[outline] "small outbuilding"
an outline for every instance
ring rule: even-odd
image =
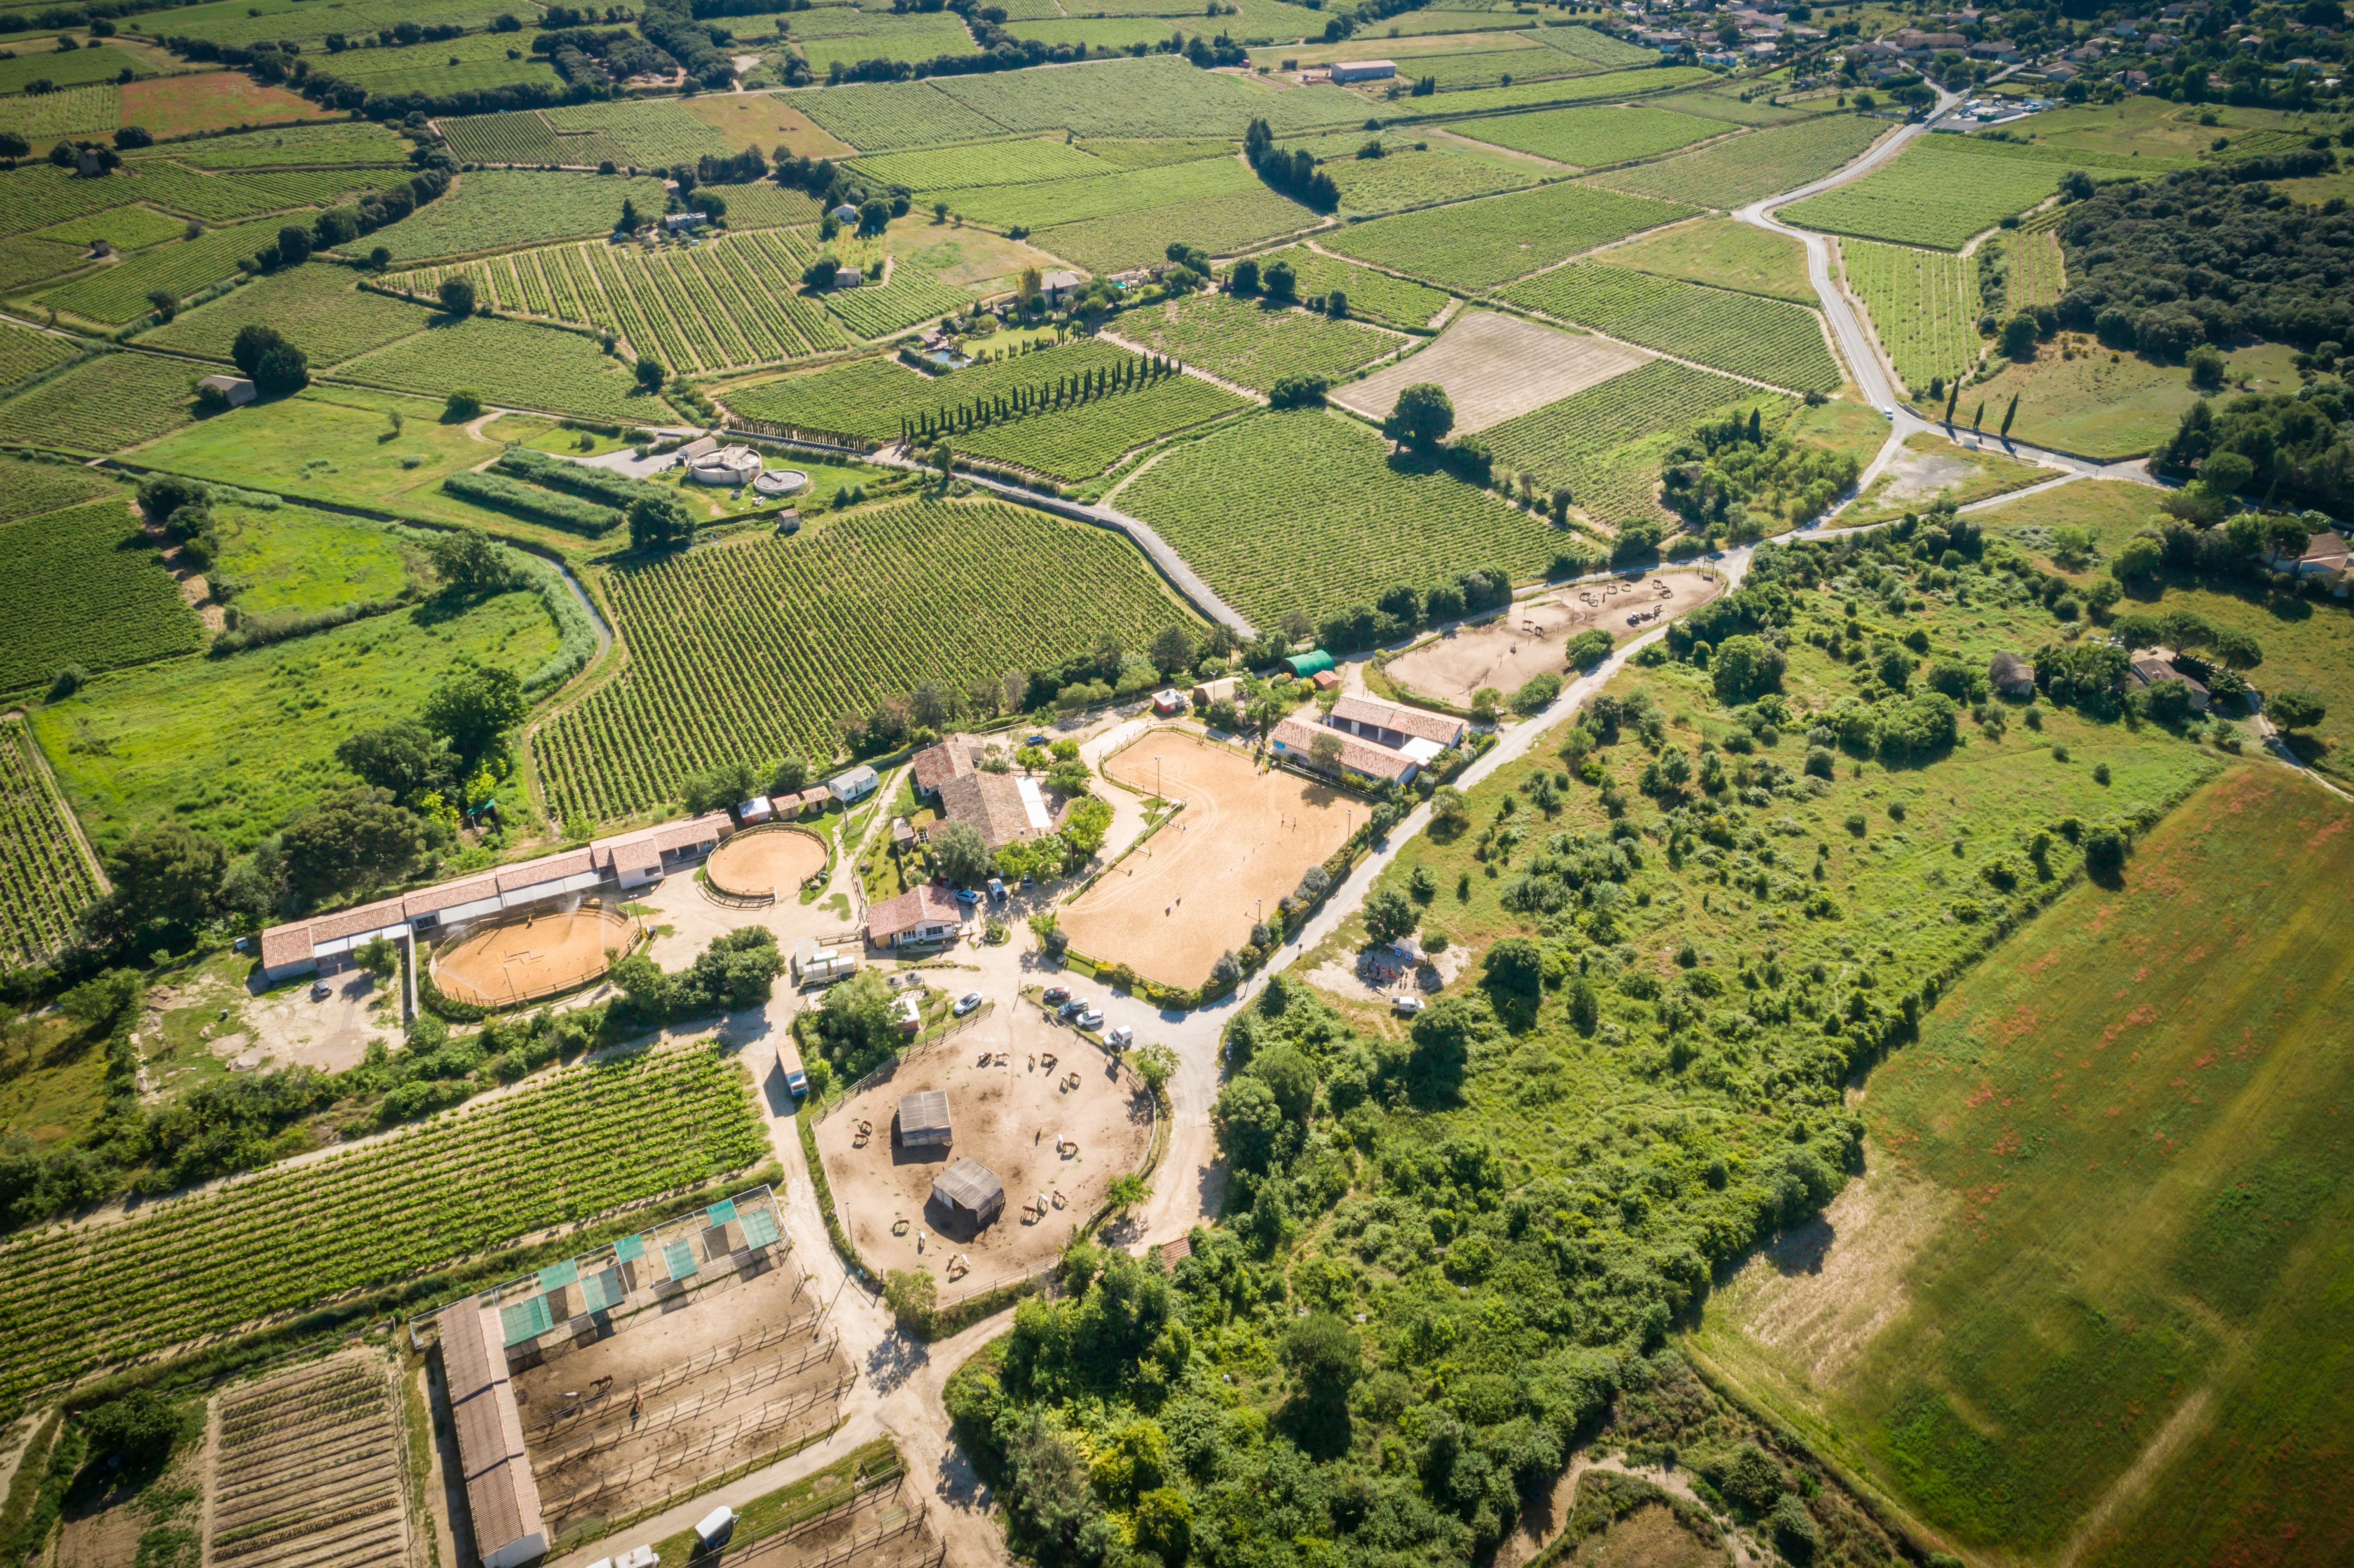
[[[1321,650],[1317,650],[1308,653],[1290,656],[1285,661],[1294,675],[1302,679],[1308,679],[1321,672],[1334,670],[1335,662],[1330,653]]]
[[[947,1093],[942,1089],[916,1091],[900,1098],[897,1110],[899,1140],[903,1147],[947,1149],[953,1142]]]
[[[773,808],[768,797],[754,796],[738,804],[737,810],[739,821],[747,826],[768,821],[771,819]]]
[[[846,806],[874,792],[879,781],[876,772],[871,766],[861,764],[837,775],[826,781],[825,788],[836,800]]]
[[[834,272],[832,285],[836,291],[860,288],[864,281],[862,269],[853,266],[838,266]]]
[[[1153,694],[1151,700],[1155,714],[1165,716],[1180,715],[1187,711],[1188,700],[1184,694],[1174,688],[1166,688]]]
[[[2033,664],[2019,654],[2006,651],[1994,653],[1989,663],[1989,684],[1999,695],[2010,698],[2030,698],[2035,694],[2035,670]]]
[[[230,407],[241,407],[256,400],[258,392],[254,382],[245,377],[224,375],[214,375],[199,378],[198,388],[214,391]]]
[[[1223,700],[1234,700],[1239,688],[1237,677],[1225,676],[1197,683],[1192,689],[1192,697],[1194,703],[1203,706]]]
[[[977,1227],[991,1223],[1002,1211],[1005,1200],[1003,1183],[992,1171],[969,1157],[959,1157],[932,1181],[931,1196],[945,1207],[953,1217]]]
[[[1386,59],[1336,62],[1329,68],[1330,80],[1336,85],[1363,80],[1385,79],[1395,77],[1397,68],[1394,62]]]

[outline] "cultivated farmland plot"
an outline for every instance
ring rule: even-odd
[[[1556,185],[1538,190],[1379,219],[1319,238],[1322,248],[1436,283],[1472,291],[1492,286],[1636,232],[1692,215],[1692,207],[1572,185]]]
[[[1038,228],[1169,206],[1202,198],[1258,192],[1266,188],[1256,174],[1234,157],[1220,158],[1134,171],[1117,171],[1100,164],[1087,175],[1029,185],[994,185],[964,189],[918,190],[915,205],[926,207],[944,199],[954,216],[999,229],[1013,225]]]
[[[2009,236],[2002,241],[2008,264],[2007,301],[2013,309],[2055,303],[2066,289],[2064,258],[2057,235],[2048,228]]]
[[[39,296],[41,302],[88,320],[111,323],[126,322],[153,311],[147,294],[159,288],[180,299],[237,272],[237,263],[275,241],[279,224],[266,221],[239,227],[209,230],[194,238],[176,240],[137,252],[118,264],[86,273]]]
[[[487,403],[636,423],[668,423],[675,415],[659,397],[638,390],[630,366],[602,352],[595,341],[574,332],[478,315],[455,323],[440,317],[427,329],[355,359],[338,368],[338,374],[356,383],[441,396],[461,387],[474,391]]]
[[[1383,119],[1427,119],[1442,115],[1469,116],[1552,104],[1614,101],[1711,79],[1711,73],[1699,68],[1671,67],[1649,69],[1625,70],[1446,93],[1422,100],[1399,99]]]
[[[46,79],[59,89],[111,81],[121,71],[138,69],[129,55],[119,48],[111,48],[93,39],[83,48],[61,54],[53,47],[17,50],[14,58],[0,61],[0,94],[22,94],[34,80]]]
[[[187,143],[161,144],[126,154],[126,161],[133,164],[166,160],[207,172],[249,168],[351,164],[400,165],[406,163],[407,148],[389,130],[374,123],[334,123],[322,125],[282,127],[267,131],[207,138]]]
[[[1099,275],[1162,260],[1169,244],[1179,240],[1214,254],[1231,253],[1258,241],[1316,228],[1325,221],[1313,212],[1263,186],[1059,226],[1031,235],[1033,244]]]
[[[868,339],[883,339],[936,318],[960,313],[973,302],[971,294],[940,282],[928,272],[902,261],[894,265],[887,283],[871,284],[854,290],[829,290],[823,296],[825,306],[854,333]]]
[[[511,170],[483,170],[462,175],[447,193],[404,219],[367,236],[367,248],[385,247],[396,261],[419,260],[610,234],[619,222],[625,200],[633,201],[641,214],[654,216],[663,212],[666,196],[661,181],[652,178],[587,177],[571,174]]]
[[[916,62],[944,56],[971,55],[978,52],[970,31],[955,13],[865,14],[837,6],[795,14],[789,21],[790,42],[799,48],[813,71],[822,76],[836,60],[846,66],[877,58]],[[823,18],[839,16],[856,16],[862,25],[858,32],[815,36],[804,29],[824,24],[801,18]]]
[[[0,323],[0,387],[10,387],[72,357],[79,350],[76,344],[53,334],[37,332],[12,323]]]
[[[955,193],[983,186],[1032,185],[1119,173],[1121,166],[1055,137],[1028,138],[860,158],[852,164],[856,172],[884,187],[898,185],[918,193]],[[1224,148],[1214,146],[1203,156],[1216,156]]]
[[[1434,79],[1437,92],[1500,87],[1508,77],[1514,82],[1532,82],[1596,73],[1601,68],[1591,61],[1567,52],[1533,48],[1453,53],[1398,60],[1400,77]]]
[[[111,207],[37,231],[36,238],[52,244],[72,247],[76,262],[96,241],[103,240],[117,250],[130,250],[185,236],[186,220],[139,205]]]
[[[1455,432],[1471,434],[1611,378],[1646,361],[1648,355],[1616,343],[1575,334],[1492,312],[1472,311],[1457,317],[1432,345],[1331,393],[1331,401],[1377,423],[1389,414],[1405,387],[1428,381],[1444,387],[1456,412]]]
[[[1656,108],[1624,105],[1570,109],[1454,123],[1448,128],[1466,137],[1586,168],[1653,156],[1709,138],[1725,134],[1729,128],[1720,122]]]
[[[1019,464],[1072,482],[1099,473],[1129,451],[1169,434],[1253,407],[1245,400],[1196,376],[1175,375],[1133,391],[1012,422],[981,427],[954,438],[955,449],[978,457]]]
[[[343,267],[313,263],[260,278],[140,335],[139,344],[227,360],[238,332],[249,324],[270,326],[301,346],[313,369],[332,366],[424,328],[428,317],[419,308],[356,288],[355,274]]]
[[[1812,311],[1786,302],[1698,285],[1606,265],[1574,263],[1516,284],[1503,296],[1514,303],[1659,350],[1777,386],[1828,393],[1838,389],[1845,376],[1825,342],[1820,318]]]
[[[1978,360],[1980,344],[1977,325],[1980,305],[1976,262],[1948,252],[1924,250],[1846,238],[1838,247],[1848,282],[1864,302],[1874,331],[1901,379],[1915,396],[1923,395],[1934,376],[1952,377],[1968,370]]]
[[[1175,56],[1163,56],[1044,70],[936,78],[941,91],[1013,132],[1074,131],[1078,136],[1229,136],[1239,140],[1252,118],[1265,118],[1278,135],[1360,122],[1366,117],[1365,101],[1343,90],[1326,87],[1277,90],[1226,75],[1201,71]]]
[[[0,1246],[0,1332],[13,1351],[0,1364],[0,1401],[12,1402],[48,1382],[360,1287],[404,1279],[445,1261],[752,1164],[767,1152],[737,1063],[706,1048],[656,1052],[564,1073],[552,1080],[314,1163],[267,1169],[213,1192],[148,1208],[140,1218],[87,1230],[56,1230]]]
[[[490,90],[520,83],[542,83],[560,98],[564,81],[546,57],[524,53],[520,58],[508,59],[506,50],[518,45],[513,35],[488,33],[417,46],[350,49],[334,56],[326,69],[372,93],[399,94],[416,91],[435,99]]]
[[[864,153],[877,153],[1002,137],[1007,128],[940,90],[935,79],[904,83],[854,84],[820,90],[809,90],[779,94],[779,99],[806,113],[812,122]]]
[[[111,83],[70,88],[48,95],[16,95],[0,99],[0,131],[10,131],[34,143],[70,136],[93,135],[114,129],[119,124],[120,99],[118,87]]]
[[[1541,172],[1532,167],[1515,167],[1436,146],[1429,151],[1392,153],[1379,159],[1342,158],[1323,165],[1341,191],[1342,211],[1354,214],[1390,212],[1522,187],[1538,183]]]
[[[1291,246],[1258,256],[1262,271],[1280,259],[1294,267],[1299,297],[1311,301],[1337,290],[1345,295],[1350,314],[1403,330],[1426,331],[1452,297],[1444,291],[1299,246]]]
[[[1530,35],[1540,44],[1572,54],[1600,66],[1616,69],[1647,64],[1659,58],[1654,50],[1628,43],[1585,26],[1539,27]]]
[[[44,239],[17,236],[0,237],[0,291],[12,291],[89,264],[78,248],[62,247]]]
[[[0,691],[21,691],[45,683],[71,663],[96,672],[195,651],[203,642],[203,629],[154,550],[144,547],[124,494],[0,525]]]
[[[617,613],[632,630],[632,662],[622,676],[546,724],[533,744],[556,809],[604,820],[673,799],[680,779],[723,760],[763,761],[786,753],[831,759],[841,744],[832,720],[934,679],[959,684],[1054,662],[1113,637],[1140,648],[1163,628],[1195,619],[1165,593],[1140,556],[1119,535],[998,503],[928,501],[846,512],[793,537],[756,536],[616,574],[610,584]],[[908,595],[929,584],[949,596],[925,613],[909,613]]]
[[[896,441],[906,421],[927,418],[945,419],[953,408],[1018,400],[1025,403],[1058,386],[1112,370],[1132,375],[1139,363],[1135,355],[1098,338],[1085,338],[1056,347],[974,365],[939,376],[918,372],[890,357],[872,357],[737,388],[726,395],[727,405],[741,417],[798,429],[877,441]]]
[[[1299,310],[1273,310],[1262,303],[1222,293],[1193,295],[1120,316],[1115,325],[1122,338],[1264,393],[1286,376],[1320,376],[1334,380],[1406,344],[1399,337],[1352,321],[1337,321]]]
[[[1883,121],[1845,115],[1819,118],[1790,125],[1747,132],[1677,157],[1592,175],[1590,183],[1629,193],[1693,203],[1729,211],[1767,196],[1796,188],[1830,173],[1859,155],[1889,129]]]
[[[154,37],[186,36],[227,45],[249,45],[269,39],[316,45],[332,31],[359,36],[391,28],[405,19],[423,26],[453,25],[472,32],[482,29],[506,7],[503,0],[355,0],[324,10],[286,0],[211,0],[207,3],[127,20],[125,30]]]
[[[74,840],[63,809],[34,757],[20,720],[0,718],[0,957],[12,968],[37,962],[53,953],[70,935],[75,918],[99,893],[90,864]]]
[[[201,367],[184,362],[140,353],[102,354],[71,366],[0,403],[0,440],[27,441],[95,453],[114,452],[164,434],[191,420],[192,385]]]
[[[1779,215],[1786,222],[1835,233],[1956,251],[1972,237],[2053,194],[2066,165],[2062,161],[2009,156],[1991,151],[2001,143],[1978,143],[1960,137],[1932,135],[1914,141],[1895,160],[1858,180],[1782,208]]]
[[[1517,579],[1541,575],[1567,539],[1553,528],[1445,471],[1391,460],[1387,442],[1351,419],[1308,410],[1256,415],[1172,449],[1119,490],[1112,504],[1151,524],[1220,596],[1257,626],[1272,626],[1290,609],[1316,615],[1355,602],[1371,603],[1386,588],[1402,584],[1427,586],[1473,567],[1500,567]]]
[[[1574,503],[1603,528],[1668,516],[1657,500],[1661,459],[1668,450],[1703,418],[1725,407],[1757,408],[1776,418],[1790,402],[1726,377],[1667,360],[1651,360],[1621,376],[1483,432],[1500,469],[1533,471],[1541,491],[1566,485]]]

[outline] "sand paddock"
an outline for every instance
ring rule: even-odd
[[[1597,627],[1622,643],[1722,592],[1721,580],[1698,572],[1664,572],[1565,587],[1515,604],[1500,618],[1480,627],[1458,629],[1386,662],[1383,673],[1402,687],[1464,708],[1479,688],[1493,686],[1508,695],[1541,672],[1563,673],[1564,646],[1576,635]]]
[[[433,955],[431,971],[436,984],[451,1000],[476,1006],[502,1006],[555,993],[593,980],[609,967],[608,949],[628,952],[639,933],[635,919],[596,905],[509,920],[474,927]]]
[[[1352,818],[1363,821],[1369,809],[1352,797],[1284,771],[1262,771],[1246,751],[1181,732],[1154,731],[1104,763],[1106,775],[1151,792],[1157,768],[1164,796],[1185,803],[1175,818],[1061,914],[1071,944],[1091,958],[1126,963],[1140,975],[1175,987],[1199,986],[1220,954],[1245,946],[1254,919],[1274,920],[1278,900],[1294,890],[1302,874],[1341,847]]]
[[[1150,1097],[1133,1076],[1077,1032],[1049,1023],[1035,1004],[1018,1000],[991,1014],[981,1025],[943,1040],[828,1115],[817,1128],[817,1141],[836,1206],[862,1258],[875,1270],[926,1270],[938,1277],[943,1301],[1044,1266],[1100,1205],[1111,1181],[1142,1164],[1152,1135]],[[964,1228],[929,1198],[932,1181],[959,1157],[970,1157],[988,1168],[1005,1185],[1005,1209],[976,1232]],[[948,1150],[900,1148],[893,1119],[901,1097],[934,1087],[948,1092],[953,1142]],[[1050,1200],[1043,1219],[1022,1213],[1042,1190]],[[957,1280],[948,1278],[948,1264],[964,1255],[970,1270]],[[1074,1139],[1074,1150],[1057,1153],[1058,1133]],[[863,1120],[872,1128],[861,1144],[857,1128]]]
[[[828,857],[827,845],[815,834],[790,827],[762,827],[738,832],[712,853],[705,865],[709,882],[722,892],[743,897],[782,896],[824,869]]]

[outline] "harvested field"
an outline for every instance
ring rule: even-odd
[[[1104,763],[1105,775],[1149,792],[1158,788],[1185,807],[1169,825],[1062,913],[1072,945],[1092,958],[1125,963],[1147,978],[1175,986],[1199,986],[1220,954],[1245,946],[1253,922],[1272,916],[1278,900],[1293,891],[1304,873],[1341,846],[1352,813],[1361,819],[1368,809],[1347,795],[1285,771],[1260,769],[1246,752],[1184,731],[1154,731]]]
[[[639,937],[638,922],[612,909],[588,903],[579,907],[474,927],[432,955],[431,969],[435,983],[451,999],[475,1006],[500,1006],[531,1001],[580,985],[603,973],[616,955],[628,952]]]
[[[829,858],[826,843],[815,833],[788,826],[770,826],[737,833],[711,855],[705,866],[709,881],[719,891],[741,897],[782,896],[823,870]]]
[[[1449,631],[1388,662],[1383,672],[1401,687],[1462,707],[1479,688],[1492,686],[1510,693],[1542,672],[1562,673],[1566,641],[1588,630],[1599,628],[1620,642],[1716,596],[1723,589],[1720,578],[1696,572],[1639,574],[1608,582],[1571,586],[1512,606],[1505,614],[1485,624]]]
[[[255,1568],[333,1562],[342,1568],[395,1567],[408,1562],[408,1510],[401,1485],[402,1457],[389,1370],[380,1351],[361,1349],[223,1393],[216,1404],[219,1443],[212,1474],[207,1514],[210,1560]]]
[[[895,1075],[838,1106],[817,1128],[817,1140],[838,1213],[866,1266],[875,1270],[921,1270],[936,1276],[942,1303],[1046,1266],[1102,1202],[1110,1181],[1140,1166],[1152,1139],[1150,1098],[1140,1082],[1090,1040],[1024,1001],[993,1010],[981,1022],[901,1060]],[[977,1160],[1004,1184],[1004,1210],[975,1232],[950,1216],[930,1195],[932,1181],[960,1156]],[[902,1097],[934,1088],[948,1095],[952,1139],[949,1147],[903,1147],[894,1120]],[[1024,1210],[1043,1192],[1049,1201],[1043,1216]],[[949,1264],[960,1256],[970,1269],[949,1278]],[[1058,1154],[1057,1139],[1073,1140]]]
[[[1455,408],[1457,433],[1473,433],[1570,396],[1637,366],[1649,357],[1638,350],[1490,312],[1472,311],[1458,318],[1430,347],[1331,394],[1331,401],[1376,422],[1388,415],[1405,387],[1430,381],[1443,387]]]

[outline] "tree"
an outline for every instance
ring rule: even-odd
[[[364,972],[378,978],[388,978],[396,972],[398,965],[398,951],[389,939],[379,935],[355,951],[353,957],[357,967]]]
[[[937,1309],[938,1279],[928,1271],[889,1270],[885,1276],[884,1298],[898,1321],[919,1333],[928,1333]]]
[[[263,397],[281,397],[302,389],[310,380],[305,355],[291,343],[281,340],[264,349],[252,374],[257,393]]]
[[[1157,1095],[1173,1075],[1180,1064],[1175,1050],[1162,1044],[1156,1043],[1138,1048],[1131,1058],[1131,1065],[1150,1089]]]
[[[641,390],[650,393],[658,392],[663,384],[666,373],[659,361],[649,355],[640,355],[634,368],[635,383]]]
[[[108,873],[122,911],[133,919],[192,927],[210,917],[217,910],[219,890],[228,860],[226,849],[217,842],[182,824],[169,821],[130,833],[107,857]]]
[[[1369,895],[1363,906],[1368,936],[1377,943],[1393,943],[1410,936],[1419,923],[1420,915],[1414,903],[1405,895],[1394,888],[1381,888]]]
[[[873,196],[864,201],[859,208],[859,232],[867,235],[881,234],[892,217],[889,200],[880,196]]]
[[[120,1458],[124,1468],[134,1469],[157,1463],[173,1451],[182,1425],[181,1412],[162,1393],[153,1389],[138,1389],[77,1416],[92,1459]]]
[[[682,547],[693,540],[694,522],[682,503],[667,496],[640,496],[631,502],[626,514],[632,548],[643,550]]]
[[[505,733],[522,721],[530,708],[518,679],[511,671],[494,667],[476,666],[451,673],[428,698],[423,715],[426,727],[444,739],[460,758],[471,764],[500,747]]]
[[[2003,324],[1999,342],[2000,353],[2015,361],[2032,357],[2037,341],[2038,323],[2034,313],[2026,310],[2020,310]]]
[[[1107,1189],[1106,1200],[1113,1216],[1140,1206],[1152,1196],[1152,1187],[1142,1174],[1131,1172],[1115,1179]]]
[[[461,387],[451,390],[446,397],[443,417],[444,422],[461,422],[473,419],[482,414],[482,404],[479,393],[471,388]]]
[[[1256,294],[1260,287],[1260,270],[1256,260],[1246,258],[1234,264],[1229,275],[1229,291],[1237,296],[1246,297]]]
[[[2258,667],[2264,661],[2262,647],[2253,635],[2242,630],[2226,628],[2216,630],[2211,639],[2212,651],[2231,669],[2243,671]]]
[[[1090,796],[1075,805],[1066,818],[1060,835],[1067,845],[1081,860],[1097,853],[1103,843],[1112,821],[1113,813],[1110,804]]]
[[[2163,567],[2163,548],[2158,540],[2138,535],[2126,541],[2111,565],[2111,576],[2122,583],[2154,580]]]
[[[2274,695],[2264,705],[2264,716],[2279,728],[2290,731],[2313,727],[2320,724],[2327,715],[2327,706],[2318,691],[2311,686],[2290,689]]]
[[[1339,734],[1329,729],[1319,728],[1310,747],[1310,757],[1313,766],[1326,772],[1336,771],[1341,768],[1344,753],[1343,743]]]
[[[1288,1124],[1272,1089],[1264,1079],[1249,1074],[1235,1076],[1220,1093],[1214,1107],[1214,1121],[1218,1145],[1235,1167],[1262,1174],[1268,1170]]]
[[[1314,620],[1304,609],[1295,607],[1284,611],[1278,619],[1278,628],[1288,643],[1296,643],[1313,635],[1316,629]]]
[[[1482,970],[1486,984],[1493,991],[1525,1001],[1532,1001],[1540,995],[1543,975],[1543,953],[1534,941],[1527,938],[1513,937],[1501,939],[1491,946],[1482,961]]]
[[[275,329],[257,323],[248,323],[239,329],[232,343],[231,358],[242,375],[254,377],[264,355],[270,348],[286,341]]]
[[[472,526],[435,534],[427,545],[426,552],[435,573],[448,588],[464,597],[494,592],[515,586],[520,575],[505,551],[484,531]]]
[[[632,199],[625,196],[615,232],[632,233],[642,225],[642,219]]]
[[[472,283],[463,276],[455,276],[442,280],[436,293],[445,313],[454,317],[463,318],[472,315],[476,306],[476,294]]]
[[[1155,665],[1164,676],[1172,675],[1189,667],[1194,657],[1193,639],[1182,624],[1172,624],[1154,636],[1150,647],[1150,654]]]
[[[374,730],[361,731],[344,739],[334,750],[337,760],[366,784],[387,792],[394,800],[406,803],[449,785],[453,766],[451,758],[433,733],[417,720],[404,719]]]
[[[177,297],[172,291],[159,287],[148,291],[146,297],[160,322],[167,323],[175,317],[177,307]]]
[[[938,829],[931,836],[931,845],[941,872],[952,885],[970,886],[989,874],[989,851],[980,832],[967,823],[951,821]]]
[[[277,240],[281,264],[284,266],[298,266],[308,260],[312,253],[313,245],[311,230],[303,226],[287,225],[280,228]]]
[[[928,462],[939,472],[944,484],[953,476],[954,451],[949,442],[942,440],[934,444],[927,455]]]
[[[1726,638],[1712,660],[1712,680],[1719,701],[1728,705],[1738,705],[1765,694],[1779,690],[1787,658],[1781,650],[1755,636],[1743,634]]]
[[[292,889],[308,903],[376,885],[404,875],[428,846],[426,824],[413,813],[394,804],[388,791],[364,786],[328,790],[287,823],[281,836],[285,875]]]
[[[1267,299],[1278,304],[1289,304],[1296,297],[1297,281],[1295,270],[1288,260],[1278,260],[1266,269],[1263,275],[1263,285]]]
[[[1434,823],[1459,831],[1469,824],[1471,817],[1468,798],[1461,789],[1450,785],[1441,785],[1434,792],[1431,799]]]
[[[1282,1354],[1285,1364],[1298,1381],[1304,1396],[1312,1404],[1329,1412],[1343,1409],[1348,1394],[1363,1372],[1362,1347],[1352,1327],[1337,1314],[1320,1310],[1295,1320],[1283,1336]]]
[[[1382,428],[1385,438],[1421,453],[1433,450],[1443,441],[1456,422],[1452,404],[1444,389],[1434,383],[1418,383],[1405,388]]]

